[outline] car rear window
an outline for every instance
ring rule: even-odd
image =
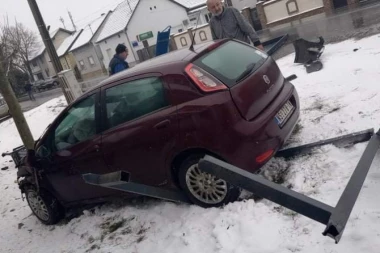
[[[229,87],[233,87],[237,82],[239,78],[246,70],[249,66],[254,67],[252,72],[259,68],[265,61],[268,57],[266,54],[254,48],[239,42],[233,41],[229,41],[207,54],[201,57],[194,62],[194,64],[202,68],[217,78]]]

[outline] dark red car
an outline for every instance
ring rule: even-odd
[[[238,199],[240,190],[224,181],[199,171],[197,166],[199,159],[208,154],[253,173],[262,167],[281,147],[292,131],[299,117],[299,102],[297,93],[293,85],[285,80],[274,60],[262,52],[246,44],[231,40],[225,40],[196,46],[194,51],[187,49],[179,50],[143,63],[109,78],[68,106],[54,121],[36,143],[35,156],[28,155],[26,166],[21,167],[19,185],[34,213],[44,224],[53,224],[63,216],[63,208],[78,204],[102,201],[126,193],[86,184],[81,175],[89,173],[104,174],[121,170],[129,172],[131,181],[142,184],[170,189],[182,189],[193,203],[206,207],[219,206]],[[34,183],[37,176],[39,184]],[[38,169],[32,171],[31,166]]]

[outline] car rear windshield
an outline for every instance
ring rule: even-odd
[[[201,57],[193,63],[205,70],[217,78],[230,88],[234,86],[248,69],[252,70],[247,75],[247,76],[252,73],[262,65],[268,57],[266,54],[254,48],[239,42],[233,41],[229,41],[207,54]]]

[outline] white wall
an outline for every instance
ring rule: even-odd
[[[73,51],[72,52],[74,57],[76,61],[76,63],[82,75],[87,74],[95,71],[102,70],[102,67],[100,62],[96,54],[95,48],[92,44],[88,44],[84,46]],[[85,68],[83,70],[78,62],[82,60],[85,64]],[[91,65],[89,61],[88,57],[92,57],[94,61],[95,65]]]
[[[297,13],[290,15],[288,13],[286,4],[289,0],[282,0],[278,1],[273,1],[268,4],[264,4],[264,10],[267,20],[268,24],[269,23],[286,18],[293,15],[297,15]],[[298,13],[306,12],[314,9],[319,8],[324,6],[323,1],[324,0],[297,0],[298,7],[299,11]]]
[[[256,6],[257,0],[232,0],[232,4],[234,8],[238,9],[240,11],[244,8],[246,7],[253,8]],[[304,0],[302,0],[304,1],[306,1]],[[307,1],[309,0],[306,0]]]
[[[199,17],[198,26],[205,24],[209,23],[208,22],[205,16],[209,14],[207,7],[204,7],[204,8],[189,12],[188,15],[189,23],[189,27],[195,27],[197,24],[198,17]],[[201,12],[200,14],[198,13]]]
[[[148,40],[149,45],[151,46],[156,44],[158,31],[161,31],[170,25],[174,28],[178,29],[182,25],[182,21],[188,18],[186,10],[182,7],[168,0],[141,0],[129,24],[127,29],[127,33],[131,41],[129,42],[137,41],[136,36],[143,33],[151,31],[153,32],[154,37]],[[144,47],[142,42],[138,42],[139,46],[134,48],[135,52],[136,51]],[[173,29],[172,33],[176,33],[178,30]],[[106,53],[104,56],[106,57]]]
[[[104,57],[103,62],[106,69],[108,69],[109,63],[112,58],[116,52],[115,51],[117,45],[120,44],[124,43],[127,47],[129,50],[129,54],[126,60],[129,64],[130,63],[134,64],[136,61],[131,49],[131,45],[130,45],[126,35],[124,32],[122,32],[98,43],[99,46]],[[111,53],[110,56],[107,52],[108,48],[109,49]]]
[[[195,31],[195,44],[201,44],[212,40],[212,36],[210,28],[208,24],[200,27]],[[187,32],[183,32],[185,33],[181,33],[174,35],[174,39],[176,43],[177,48],[179,49],[183,48],[190,47],[191,43],[191,39],[189,33]],[[187,45],[182,45],[185,44]]]

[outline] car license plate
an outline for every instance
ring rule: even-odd
[[[275,118],[278,125],[282,125],[284,123],[294,110],[294,107],[290,101],[287,101],[286,103],[280,110],[276,115]]]

